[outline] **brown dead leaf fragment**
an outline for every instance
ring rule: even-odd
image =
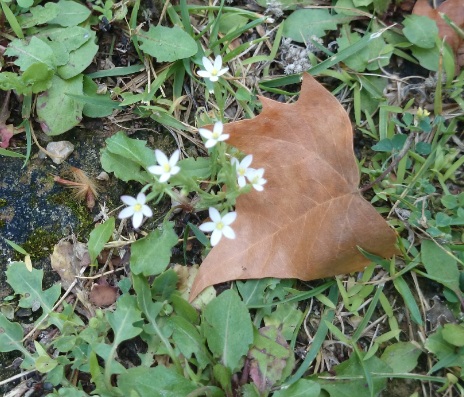
[[[439,30],[439,37],[444,38],[458,58],[457,64],[460,66],[464,66],[464,60],[459,56],[464,50],[464,41],[459,35],[440,15],[440,13],[447,15],[459,28],[464,28],[464,4],[463,0],[446,0],[435,9],[431,7],[431,6],[427,0],[418,0],[415,5],[412,13],[417,15],[426,16],[435,21]]]
[[[299,100],[293,104],[284,104],[262,97],[263,112],[255,118],[225,125],[225,133],[230,134],[228,143],[253,156],[253,168],[265,168],[265,177],[268,181],[263,192],[254,191],[238,198],[236,207],[237,219],[232,226],[237,236],[235,240],[224,239],[213,248],[201,266],[193,285],[190,296],[191,301],[207,286],[237,279],[254,279],[268,277],[310,280],[361,270],[370,262],[358,251],[357,246],[380,256],[389,257],[395,253],[395,234],[372,206],[358,192],[359,174],[353,150],[353,135],[350,121],[346,112],[333,95],[309,75],[305,73]]]

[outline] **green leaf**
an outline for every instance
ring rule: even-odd
[[[183,176],[198,179],[208,179],[211,175],[211,171],[210,160],[204,157],[200,157],[196,158],[191,157],[179,161],[177,165],[181,168],[181,172]]]
[[[461,346],[458,350],[457,347],[451,344],[444,339],[443,333],[444,329],[443,327],[439,327],[436,332],[428,337],[424,345],[427,350],[435,354],[439,360],[439,362],[435,364],[429,372],[432,373],[442,368],[447,367],[451,367],[456,366],[463,367],[464,359],[464,350]]]
[[[387,378],[373,378],[372,382],[373,386],[372,395],[367,384],[365,370],[367,369],[370,373],[374,372],[383,373],[391,373],[392,369],[380,359],[374,356],[362,363],[357,354],[353,353],[349,359],[331,369],[331,373],[326,373],[315,375],[310,378],[320,384],[321,388],[327,392],[332,397],[368,397],[377,396],[386,386],[387,382]],[[320,376],[336,376],[332,379],[321,379],[317,377]],[[352,377],[355,379],[337,379],[337,377]],[[356,378],[361,377],[361,379]]]
[[[106,312],[106,317],[113,330],[114,335],[111,345],[100,343],[94,346],[94,351],[106,361],[105,366],[105,378],[109,379],[112,374],[125,372],[125,368],[114,359],[116,357],[118,345],[125,340],[131,339],[138,335],[142,332],[142,328],[133,325],[142,321],[141,313],[137,308],[137,301],[135,296],[126,294],[120,297],[117,302],[117,306],[115,312]]]
[[[410,290],[409,287],[403,277],[399,276],[393,280],[394,285],[397,290],[402,296],[407,307],[411,313],[411,317],[415,323],[421,325],[423,324],[420,311],[415,300],[413,295]]]
[[[30,254],[26,251],[19,245],[12,241],[5,238],[4,237],[5,242],[9,245],[16,251],[22,254],[23,255],[28,255]]]
[[[94,57],[97,52],[99,47],[95,43],[96,32],[91,31],[87,31],[90,38],[86,43],[77,49],[70,52],[69,55],[69,60],[67,64],[62,66],[59,66],[57,70],[58,74],[64,79],[68,79],[72,78],[76,76],[82,72],[91,64]]]
[[[0,148],[0,155],[6,156],[9,157],[25,158],[26,156],[20,153],[14,152],[6,149]],[[0,83],[0,89],[2,89],[1,86],[1,80]],[[0,77],[1,79],[1,75],[0,73]]]
[[[47,373],[53,370],[58,364],[58,362],[47,355],[46,355],[38,357],[35,361],[35,366],[37,370],[38,371],[42,373]]]
[[[175,345],[184,356],[189,360],[195,354],[199,368],[203,369],[211,363],[208,352],[205,345],[205,340],[200,335],[196,327],[182,317],[178,316],[170,317],[168,324],[173,326],[172,338]]]
[[[459,291],[459,271],[456,259],[452,257],[447,248],[438,246],[433,240],[423,240],[421,246],[421,258],[428,274],[435,280],[454,291]]]
[[[276,310],[269,315],[264,317],[265,326],[269,326],[273,325],[281,330],[283,337],[287,340],[291,340],[296,329],[303,317],[303,313],[296,308],[296,304],[284,303],[277,306]]]
[[[32,356],[27,349],[23,346],[22,342],[23,336],[23,329],[20,324],[9,321],[4,315],[0,313],[0,352],[9,352],[17,350],[23,353],[25,359],[22,364],[22,367],[28,369],[32,368],[34,364],[34,360]]]
[[[140,311],[137,308],[136,296],[124,295],[118,299],[116,311],[106,313],[106,317],[114,332],[113,344],[116,345],[122,342],[122,341],[130,339],[136,336],[141,332],[141,328],[132,325],[142,320]]]
[[[191,382],[170,368],[162,366],[158,366],[154,368],[138,367],[128,369],[127,372],[119,376],[118,381],[118,386],[126,397],[175,397],[186,396],[193,392],[197,387]]]
[[[249,18],[243,15],[241,15],[235,12],[229,12],[231,13],[226,13],[222,15],[219,21],[219,30],[222,34],[226,34],[241,28],[247,24],[249,20]]]
[[[22,79],[22,77],[15,73],[11,72],[2,72],[0,75],[0,90],[6,91],[11,90],[16,90],[20,94],[30,94],[30,89]]]
[[[301,43],[308,42],[311,36],[322,37],[324,36],[327,30],[337,30],[337,24],[347,19],[343,17],[331,15],[327,9],[301,9],[295,11],[284,21],[283,36],[291,38],[293,40]]]
[[[422,352],[416,345],[410,342],[398,342],[394,344],[387,347],[383,353],[381,359],[392,368],[394,372],[399,373],[404,373],[412,371],[416,367],[418,363],[418,359]]]
[[[127,182],[132,180],[137,181],[144,184],[148,182],[147,172],[142,172],[139,164],[132,161],[124,157],[110,152],[106,146],[101,152],[101,156],[100,160],[103,168],[106,172],[113,172],[117,178],[123,181]]]
[[[425,68],[432,71],[437,71],[439,66],[440,52],[437,46],[430,49],[421,48],[417,46],[412,46],[410,49],[414,57],[418,60],[420,65]]]
[[[75,26],[83,22],[90,16],[91,12],[88,8],[83,5],[73,1],[61,0],[57,3],[58,7],[58,15],[53,19],[48,22],[51,24],[55,24],[66,27],[71,26]]]
[[[22,8],[26,8],[26,9],[32,6],[34,2],[34,0],[17,0],[18,5]]]
[[[456,324],[450,323],[444,325],[442,333],[444,340],[454,346],[460,347],[464,346],[464,326],[461,324]]]
[[[149,233],[148,236],[135,242],[131,248],[131,257],[130,262],[131,270],[136,274],[142,274],[145,276],[161,274],[169,264],[171,256],[171,249],[178,243],[178,238],[173,228],[173,222],[165,222],[162,231],[156,230]]]
[[[73,96],[74,99],[81,100],[84,102],[83,114],[88,117],[92,117],[96,118],[101,117],[105,117],[111,115],[114,109],[119,108],[119,102],[112,100],[109,92],[102,94],[97,93],[98,87],[96,83],[91,79],[87,76],[84,76],[83,82],[83,86],[84,96],[80,97]]]
[[[47,65],[43,63],[38,62],[30,65],[22,74],[21,78],[25,85],[31,87],[32,93],[37,93],[45,91],[50,88],[52,83],[52,79],[54,75],[54,71]]]
[[[172,293],[176,291],[177,284],[179,279],[178,275],[173,269],[169,269],[158,276],[154,279],[151,289],[151,293],[154,299],[162,302],[166,300],[170,299]]]
[[[234,290],[227,290],[209,303],[203,311],[203,319],[202,326],[210,349],[216,357],[220,357],[223,364],[226,367],[233,373],[240,369],[240,360],[248,351],[249,347],[253,341],[253,330],[250,315],[245,305]]]
[[[115,218],[111,217],[101,224],[94,228],[90,234],[88,244],[88,249],[91,261],[91,264],[94,264],[97,257],[103,249],[105,245],[111,237],[113,232],[115,228]]]
[[[134,162],[145,168],[155,164],[156,162],[154,151],[146,146],[146,141],[129,138],[121,131],[106,140],[107,150],[114,154],[116,154]]]
[[[14,62],[15,65],[19,66],[21,71],[25,71],[30,65],[37,63],[43,63],[53,70],[55,67],[55,57],[51,47],[41,40],[33,36],[29,41],[17,39],[12,41],[8,46],[4,54],[13,57],[18,57]]]
[[[83,104],[73,99],[67,95],[69,93],[78,95],[82,95],[83,91],[82,74],[72,79],[68,80],[64,80],[57,76],[53,76],[51,88],[38,96],[37,100],[36,111],[43,131],[48,135],[59,135],[69,130],[78,124],[82,118],[82,114]]]
[[[312,380],[304,379],[300,379],[289,387],[285,389],[277,390],[273,395],[273,397],[319,397],[321,389],[320,385]]]
[[[16,35],[17,36],[22,39],[24,38],[24,35],[20,26],[15,16],[8,6],[6,1],[0,1],[0,4],[3,12],[6,18],[12,29]]]
[[[140,72],[145,69],[144,65],[140,64],[135,64],[137,65],[133,65],[125,67],[116,67],[111,69],[103,70],[99,70],[99,71],[87,74],[87,76],[93,79],[95,78],[106,77],[123,76]]]
[[[198,50],[198,46],[193,38],[179,27],[175,26],[171,28],[161,26],[151,26],[148,32],[140,32],[137,37],[141,44],[140,47],[144,52],[151,56],[156,57],[158,62],[172,62],[181,59],[190,57],[196,54]]]
[[[29,28],[38,25],[44,24],[48,22],[54,18],[58,15],[59,9],[56,3],[47,2],[44,6],[38,6],[30,8],[29,13],[19,15],[17,19],[22,28]]]
[[[274,326],[264,327],[255,331],[254,340],[253,345],[248,353],[248,358],[250,365],[250,376],[260,392],[263,393],[267,392],[276,384],[285,380],[292,371],[295,361],[293,352],[289,347],[278,328]]]
[[[7,277],[7,281],[14,290],[16,294],[21,295],[19,306],[25,308],[30,308],[34,311],[37,311],[41,307],[43,311],[43,316],[52,312],[53,307],[60,295],[61,287],[58,283],[46,290],[42,290],[43,270],[38,270],[34,268],[30,271],[28,270],[23,262],[13,262],[8,268],[6,272]]]
[[[426,16],[422,16],[413,14],[406,17],[403,23],[404,27],[403,29],[403,33],[408,40],[419,47],[429,49],[435,47],[435,40],[438,34],[438,28],[436,22]]]
[[[68,52],[70,52],[78,49],[93,38],[95,38],[95,34],[90,30],[82,27],[76,26],[64,28],[59,27],[49,28],[44,30],[37,34],[37,37],[42,38],[42,37],[50,39],[52,42],[61,43],[63,44]]]

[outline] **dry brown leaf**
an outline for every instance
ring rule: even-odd
[[[455,24],[461,28],[464,28],[464,7],[463,0],[446,0],[438,7],[436,9],[432,8],[427,0],[418,0],[415,5],[413,10],[413,14],[426,16],[435,21],[439,30],[439,36],[446,39],[445,40],[450,46],[458,58],[461,52],[463,52],[464,41],[459,36],[457,32],[450,26],[449,26],[439,14],[442,13],[448,16]],[[458,59],[457,65],[464,66],[464,59]]]
[[[50,256],[52,268],[58,273],[61,279],[62,288],[66,290],[72,285],[76,278],[76,276],[79,276],[82,268],[87,266],[90,264],[90,260],[86,244],[75,241],[73,245],[71,242],[65,240],[61,240],[54,247],[53,253]]]
[[[293,104],[284,104],[262,97],[263,112],[255,118],[225,125],[224,132],[231,135],[227,142],[245,152],[253,154],[253,168],[264,167],[267,183],[263,192],[254,191],[238,198],[236,207],[237,219],[232,225],[238,237],[234,240],[223,239],[209,254],[203,263],[192,287],[190,297],[192,301],[206,286],[237,279],[254,279],[268,277],[312,280],[355,271],[363,269],[369,262],[358,250],[357,246],[380,256],[389,257],[395,253],[395,234],[372,206],[358,192],[359,173],[353,150],[353,135],[350,121],[344,109],[332,95],[310,75],[305,74],[299,100]]]
[[[106,282],[103,282],[99,284],[93,284],[89,296],[89,301],[93,304],[98,307],[104,307],[109,306],[116,302],[118,295],[118,288],[107,284]]]

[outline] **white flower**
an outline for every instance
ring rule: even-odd
[[[254,169],[248,168],[251,164],[252,160],[252,155],[247,155],[247,156],[243,158],[241,162],[240,162],[234,157],[233,156],[231,160],[231,164],[235,166],[238,179],[238,185],[243,188],[246,184],[246,182],[245,177],[247,173]]]
[[[168,160],[167,156],[161,151],[156,148],[155,154],[157,161],[160,164],[148,167],[148,171],[156,175],[160,175],[159,182],[164,182],[168,181],[171,176],[176,174],[180,171],[180,167],[176,165],[179,159],[180,153],[177,149]]]
[[[222,141],[223,141],[229,138],[229,134],[223,134],[223,124],[221,121],[217,121],[214,125],[212,133],[209,129],[199,128],[199,131],[200,135],[206,139],[205,147],[210,148],[216,145],[217,142]]]
[[[132,223],[134,228],[136,229],[140,227],[143,220],[143,216],[151,217],[153,214],[152,210],[145,204],[146,200],[146,197],[144,193],[139,193],[136,198],[129,196],[124,195],[120,197],[124,204],[129,205],[119,213],[119,219],[122,219],[132,217]]]
[[[208,78],[212,82],[218,81],[219,77],[225,73],[230,69],[227,67],[221,69],[222,65],[222,58],[219,54],[215,59],[213,64],[208,58],[204,57],[202,59],[203,65],[206,70],[199,70],[198,75],[204,78]]]
[[[264,190],[263,186],[267,181],[267,180],[263,178],[264,170],[265,172],[264,168],[259,168],[261,169],[251,169],[247,172],[246,176],[248,180],[257,191],[262,191]]]
[[[235,239],[235,234],[233,230],[229,225],[235,221],[237,214],[236,212],[230,212],[222,217],[217,209],[213,207],[209,207],[209,215],[212,221],[204,223],[199,227],[201,231],[208,232],[212,231],[211,240],[211,246],[215,246],[220,240],[223,235],[230,239]]]

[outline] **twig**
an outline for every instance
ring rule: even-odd
[[[383,180],[398,164],[401,160],[407,153],[415,137],[415,133],[411,133],[408,137],[403,147],[396,157],[383,173],[373,181],[368,184],[363,186],[358,190],[362,193],[370,189],[377,184]]]
[[[2,386],[13,381],[23,377],[30,374],[31,373],[36,372],[36,369],[35,369],[27,371],[23,372],[22,372],[0,382],[0,386]]]

